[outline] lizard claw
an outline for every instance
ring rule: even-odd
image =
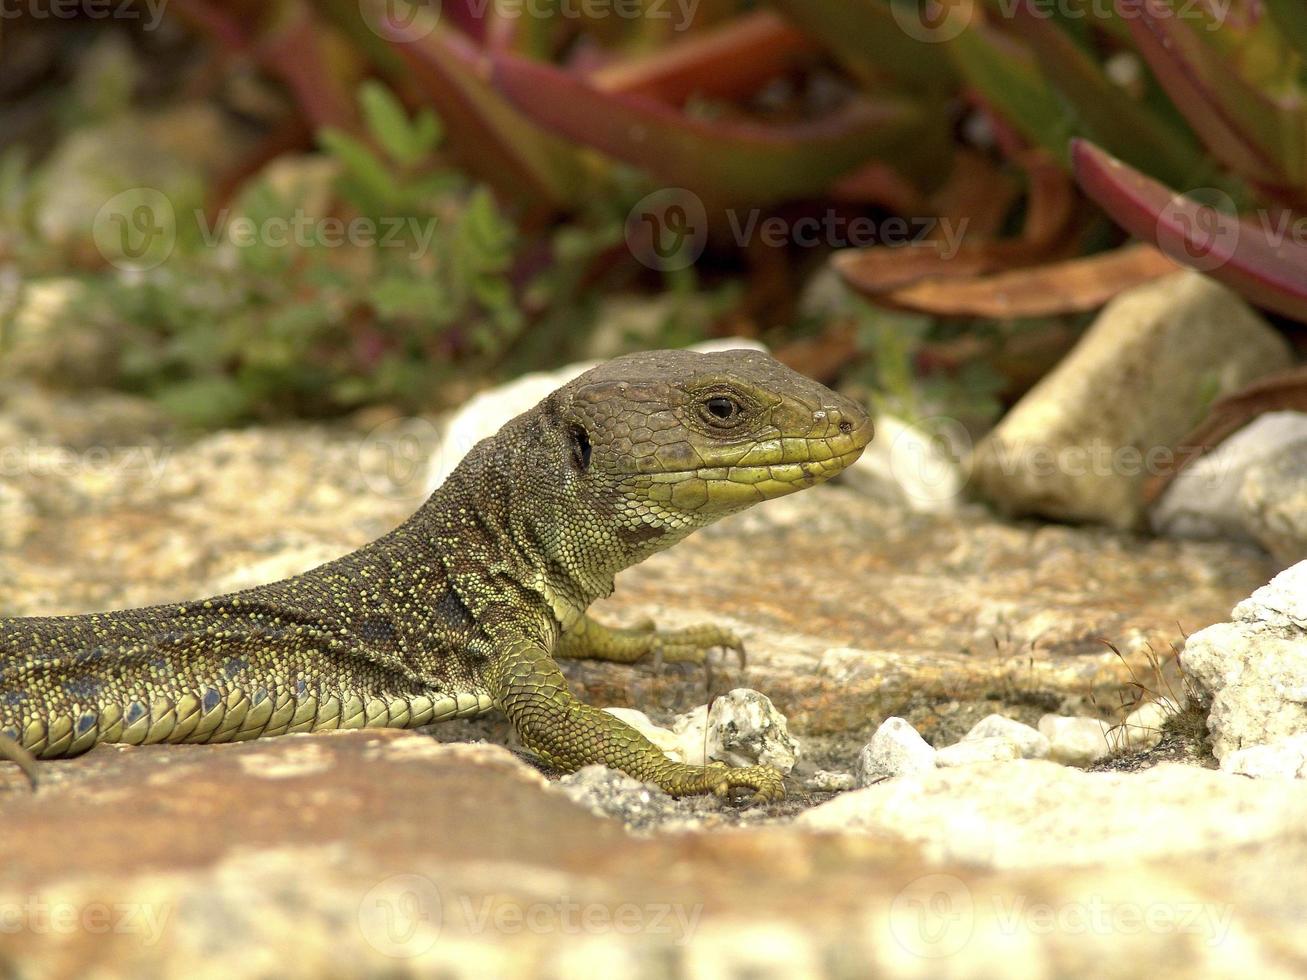
[[[735,768],[718,763],[713,763],[705,767],[681,766],[665,780],[659,781],[662,788],[672,796],[694,795],[711,793],[720,799],[732,799],[739,795],[736,790],[752,790],[746,801],[752,804],[772,802],[784,798],[785,792],[782,774],[772,767],[763,765]]]

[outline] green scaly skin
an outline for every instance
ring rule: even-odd
[[[607,629],[584,615],[593,600],[611,594],[615,574],[728,513],[823,482],[854,461],[872,437],[872,425],[862,408],[760,353],[663,351],[618,358],[577,378],[476,446],[439,490],[404,525],[362,549],[292,579],[206,600],[84,616],[0,620],[0,753],[35,776],[32,760],[74,756],[100,743],[227,742],[295,732],[366,727],[408,727],[500,709],[527,746],[553,765],[568,771],[599,762],[678,795],[748,791],[756,801],[783,796],[782,776],[771,767],[695,767],[674,762],[627,724],[572,697],[554,658],[581,656],[629,663],[645,656],[700,663],[713,646],[743,650],[736,635],[709,625],[670,633]]]

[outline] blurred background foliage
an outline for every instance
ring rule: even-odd
[[[404,0],[116,0],[54,19],[33,6],[0,24],[0,358],[67,385],[111,385],[152,395],[189,424],[207,427],[291,414],[329,415],[380,402],[408,411],[441,409],[493,379],[574,359],[727,335],[759,336],[795,367],[824,380],[877,391],[884,406],[907,416],[943,411],[981,426],[1043,374],[1074,342],[1089,315],[1121,290],[1194,264],[1273,315],[1292,337],[1307,316],[1307,235],[1297,234],[1307,202],[1307,18],[1300,0],[473,0],[408,5]],[[687,228],[640,206],[659,190],[702,209],[667,254],[651,237]],[[773,217],[783,231],[775,241],[757,231]],[[876,234],[854,241],[857,220]]]

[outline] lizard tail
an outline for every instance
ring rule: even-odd
[[[9,736],[0,731],[0,760],[5,760],[15,763],[28,778],[34,792],[38,785],[37,764],[35,757],[19,743]]]

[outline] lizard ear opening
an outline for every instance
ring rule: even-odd
[[[590,464],[592,448],[588,434],[580,424],[573,424],[570,432],[574,457],[579,468],[583,471],[588,470]]]

